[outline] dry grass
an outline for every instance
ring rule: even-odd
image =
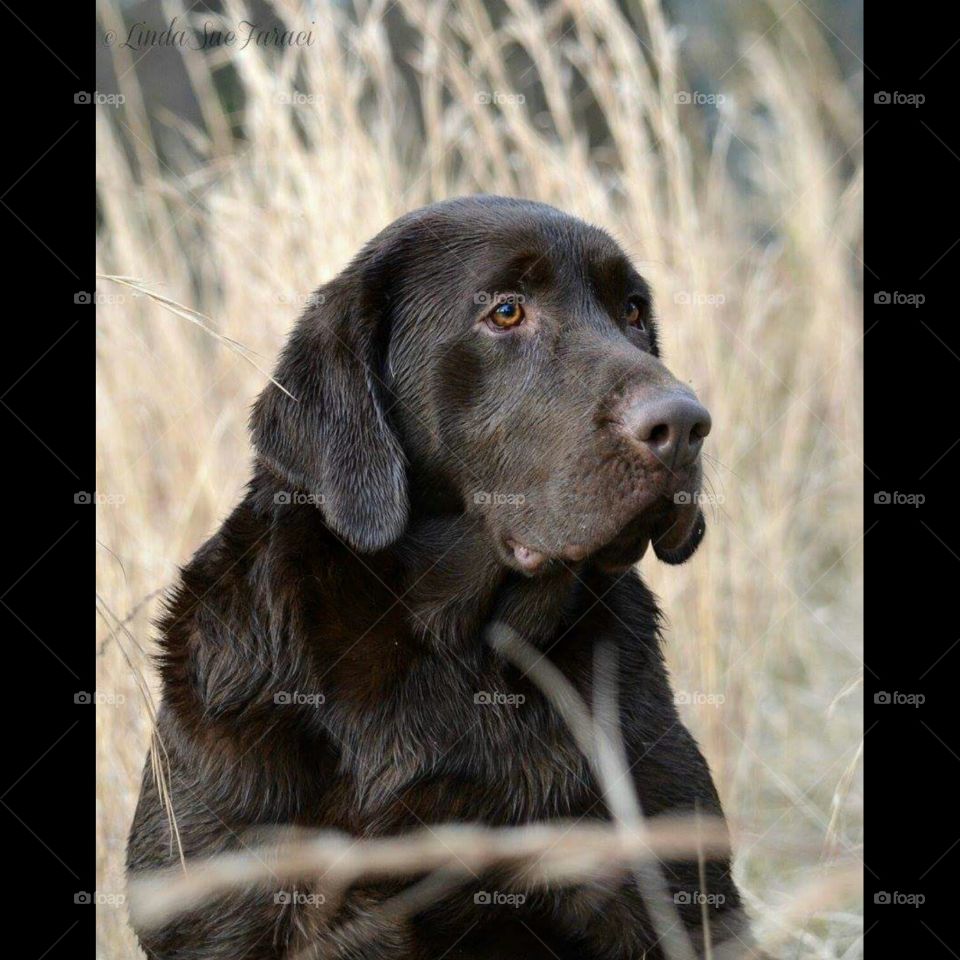
[[[807,895],[784,906],[791,890],[811,890],[831,861],[860,856],[860,607],[860,117],[828,54],[817,22],[797,3],[765,37],[743,36],[741,58],[721,81],[727,101],[715,110],[677,103],[676,93],[690,89],[680,72],[679,39],[653,0],[636,3],[637,35],[611,0],[558,0],[541,10],[527,0],[508,0],[503,21],[493,28],[479,0],[402,0],[396,6],[418,43],[414,70],[427,132],[415,136],[398,68],[389,55],[379,2],[347,19],[342,7],[320,7],[312,47],[289,51],[184,52],[205,111],[203,131],[168,123],[161,160],[142,111],[129,51],[115,50],[124,108],[102,114],[99,132],[100,272],[143,281],[148,291],[189,308],[188,314],[124,284],[101,280],[99,288],[99,492],[112,498],[98,507],[101,627],[98,687],[124,701],[99,707],[100,891],[121,892],[123,851],[151,726],[143,694],[156,683],[148,661],[156,595],[239,498],[251,462],[245,414],[309,291],[334,275],[362,243],[399,214],[434,199],[481,190],[545,200],[609,229],[634,257],[657,293],[666,356],[674,372],[691,381],[714,414],[708,471],[716,501],[706,544],[686,568],[660,568],[651,555],[641,566],[669,615],[668,653],[685,717],[707,754],[733,826],[739,876],[762,936],[790,957],[860,958],[857,897]],[[138,956],[123,910],[100,908],[99,954],[108,958]],[[229,60],[244,90],[241,140],[212,93],[212,77]],[[581,117],[603,118],[601,137],[587,140]],[[296,4],[276,1],[292,24],[305,21]],[[231,4],[227,20],[241,21],[246,12]],[[533,110],[533,81],[546,99]],[[118,15],[102,7],[105,28]]]

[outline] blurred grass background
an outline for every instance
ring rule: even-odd
[[[245,416],[288,330],[313,289],[336,274],[361,244],[398,215],[427,202],[464,193],[493,192],[543,200],[609,229],[633,257],[656,291],[666,362],[703,397],[715,418],[707,465],[711,520],[706,544],[685,568],[660,568],[651,555],[641,567],[668,612],[668,654],[683,715],[707,754],[734,830],[738,874],[762,939],[782,957],[860,958],[859,904],[827,895],[798,911],[790,893],[861,854],[861,406],[861,125],[856,4],[658,2],[654,0],[396,0],[183,5],[177,0],[132,4],[101,0],[99,93],[118,93],[121,104],[98,108],[98,272],[143,281],[143,289],[102,279],[98,287],[98,493],[99,606],[98,687],[115,701],[98,707],[99,890],[123,891],[123,852],[150,732],[152,618],[161,590],[239,499],[251,465]],[[123,908],[99,906],[99,957],[139,957]],[[309,33],[301,44],[258,42],[244,23]],[[183,40],[153,37],[173,20]],[[198,311],[172,313],[150,293]],[[233,45],[216,42],[215,29],[239,33]]]

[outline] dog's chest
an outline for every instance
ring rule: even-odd
[[[561,720],[536,690],[514,688],[495,672],[456,676],[431,672],[429,684],[414,674],[373,708],[340,717],[341,774],[349,785],[361,820],[386,826],[388,820],[435,822],[459,820],[505,823],[552,817],[582,816],[597,805],[597,794],[586,763]]]

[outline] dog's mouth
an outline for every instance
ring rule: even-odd
[[[548,565],[579,563],[589,555],[589,549],[581,545],[573,544],[567,544],[558,551],[554,553],[532,547],[513,537],[506,537],[503,542],[503,548],[507,554],[524,573],[535,574]]]
[[[588,562],[605,573],[621,574],[640,561],[652,543],[656,556],[665,563],[681,564],[693,554],[703,537],[705,530],[705,521],[695,496],[687,495],[676,500],[660,499],[633,518],[612,537],[595,541],[565,543],[557,549],[550,550],[512,534],[502,539],[501,550],[508,564],[531,576],[553,569],[573,568]]]

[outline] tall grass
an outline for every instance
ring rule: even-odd
[[[103,280],[98,288],[99,493],[99,594],[98,689],[118,696],[98,709],[100,890],[121,893],[123,851],[151,726],[147,700],[155,691],[150,620],[162,589],[238,499],[250,468],[247,409],[309,292],[336,273],[363,242],[402,212],[442,197],[481,191],[526,196],[551,203],[610,230],[633,257],[656,291],[665,355],[675,373],[693,384],[714,415],[707,470],[712,503],[706,544],[686,567],[661,569],[651,555],[641,566],[669,617],[667,651],[684,717],[706,751],[734,829],[737,871],[761,934],[790,956],[859,958],[860,921],[856,902],[813,897],[803,910],[784,906],[788,892],[815,879],[831,861],[860,856],[860,637],[860,119],[855,102],[805,4],[774,6],[769,33],[743,36],[739,57],[718,80],[723,102],[702,104],[684,77],[682,39],[654,0],[629,3],[630,20],[613,0],[506,0],[494,23],[481,0],[405,0],[301,10],[296,2],[272,1],[291,26],[312,20],[313,44],[306,48],[162,52],[185,59],[203,113],[201,128],[145,113],[133,52],[113,47],[123,106],[98,117],[99,273],[139,280],[134,286]],[[102,957],[138,956],[123,909],[101,907],[98,948]],[[382,16],[400,18],[417,56],[400,64],[392,54]],[[229,67],[243,105],[229,113],[218,93]],[[106,0],[100,10],[104,30],[118,25],[120,13]],[[237,3],[227,2],[226,22],[256,19]]]

